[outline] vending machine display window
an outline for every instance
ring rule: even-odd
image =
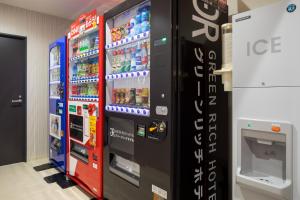
[[[60,46],[54,46],[50,51],[50,56],[49,54],[50,59],[49,63],[50,67],[50,96],[55,99],[59,99],[60,97],[60,75],[61,77],[60,70],[60,58],[61,60],[60,53]]]
[[[86,99],[84,100],[92,99],[96,101],[98,100],[98,93],[99,89],[98,85],[99,79],[98,75],[99,73],[99,58],[98,60],[99,50],[98,48],[99,44],[98,29],[93,29],[90,33],[77,38],[70,41],[70,48],[69,52],[70,58],[70,69],[69,73],[70,85],[69,90],[70,98],[75,100]]]
[[[150,116],[150,33],[150,2],[147,1],[106,21],[106,81],[107,85],[106,104],[106,110],[112,112],[118,112],[136,115]]]

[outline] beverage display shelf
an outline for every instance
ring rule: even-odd
[[[92,49],[83,53],[81,53],[78,55],[71,58],[70,59],[71,62],[80,60],[84,58],[86,58],[99,54],[99,49]]]
[[[55,65],[53,66],[52,67],[51,65],[50,70],[54,70],[55,69],[60,68],[60,65]]]
[[[80,83],[90,83],[99,82],[99,78],[98,76],[94,76],[92,77],[80,77],[74,78],[71,80],[69,81],[73,84]]]
[[[106,80],[110,80],[127,79],[132,78],[145,77],[149,76],[150,72],[149,70],[145,70],[143,71],[129,72],[114,74],[106,75],[105,78]]]
[[[48,84],[52,85],[56,84],[60,84],[60,81],[52,81]]]
[[[123,113],[133,115],[146,116],[150,116],[150,109],[148,108],[143,108],[135,107],[116,105],[108,105],[105,107],[106,111],[113,112]]]
[[[112,49],[135,42],[137,42],[141,40],[149,38],[150,35],[150,31],[148,31],[131,37],[127,37],[119,41],[114,42],[110,44],[108,44],[105,46],[107,50]]]
[[[85,101],[98,102],[99,100],[98,96],[72,96],[68,99],[72,101]]]
[[[53,99],[60,99],[62,97],[58,96],[51,96],[48,98]]]

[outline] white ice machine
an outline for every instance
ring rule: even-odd
[[[236,15],[233,18],[233,122],[233,200],[300,200],[300,139],[299,135],[300,125],[300,0],[283,0],[269,6]]]

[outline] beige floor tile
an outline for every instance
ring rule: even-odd
[[[32,167],[46,163],[47,163],[47,159],[35,161],[28,163],[21,163],[10,165],[0,167],[0,199],[3,200],[88,200],[92,198],[77,187],[73,187],[66,189],[62,189],[56,184],[48,184],[44,181],[44,177],[52,175],[59,172],[55,169],[51,169],[39,172],[36,172]]]

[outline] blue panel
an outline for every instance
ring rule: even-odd
[[[49,88],[49,98],[50,96],[49,103],[49,151],[50,161],[61,171],[65,173],[66,171],[66,110],[66,100],[67,96],[66,79],[66,37],[62,37],[52,44],[50,45],[49,50],[49,81],[50,79]],[[60,70],[60,83],[51,82],[51,70],[50,67],[57,66],[60,64],[60,67],[55,70]],[[60,55],[59,64],[52,65],[54,63],[50,61],[53,60],[53,56],[50,56],[51,50],[55,51],[56,48],[59,48]],[[55,95],[55,98],[50,98],[52,97],[51,92],[51,86],[58,88],[59,85],[60,90],[53,90],[56,91],[60,91],[59,94],[61,95]],[[52,73],[52,75],[54,74],[58,77],[57,73]],[[59,126],[59,117],[61,122]]]

